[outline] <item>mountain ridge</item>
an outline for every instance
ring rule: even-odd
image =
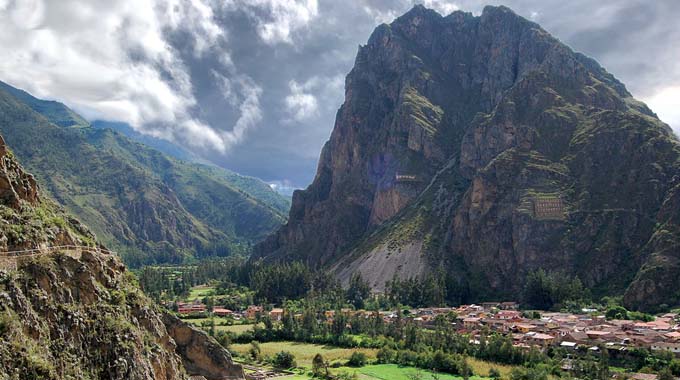
[[[67,107],[48,102],[52,107],[46,115],[39,112],[41,101],[19,90],[24,98],[18,99],[9,92],[0,89],[0,129],[19,157],[44,186],[47,192],[69,210],[84,220],[105,243],[121,253],[132,266],[157,263],[180,263],[195,257],[246,253],[249,247],[285,220],[286,202],[262,182],[259,188],[260,199],[247,194],[243,189],[256,188],[252,183],[257,181],[216,169],[179,161],[129,139],[115,131],[80,125],[64,127],[52,123],[48,118],[56,114],[59,121],[72,113]]]

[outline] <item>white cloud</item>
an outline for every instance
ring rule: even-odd
[[[674,86],[661,89],[654,94],[648,97],[643,99],[647,104],[659,117],[663,121],[669,124],[674,130],[677,135],[680,136],[680,86]]]
[[[250,17],[254,19],[257,24],[259,37],[268,44],[285,43],[293,44],[293,34],[298,31],[307,27],[310,22],[318,16],[319,13],[318,0],[228,0],[225,6],[229,9],[241,8],[243,10],[247,10]]]
[[[8,2],[0,1],[0,79],[44,98],[59,99],[90,117],[125,121],[142,132],[200,147],[210,148],[223,152],[244,137],[245,130],[260,120],[259,101],[261,89],[244,76],[239,76],[237,90],[244,91],[237,105],[241,114],[232,131],[224,132],[210,126],[192,116],[192,110],[197,106],[189,71],[181,57],[168,40],[168,34],[179,33],[187,37],[189,50],[198,58],[213,50],[222,56],[221,62],[228,67],[231,60],[220,46],[225,40],[224,32],[216,22],[209,0],[95,0],[84,2],[73,0],[28,0]]]
[[[455,11],[459,9],[458,5],[451,1],[445,0],[424,0],[423,5],[427,7],[435,10],[441,14],[446,16]]]
[[[313,79],[301,85],[294,80],[289,81],[290,94],[285,99],[285,105],[288,112],[292,115],[293,119],[299,122],[312,118],[318,115],[318,102],[315,96],[308,92],[315,84],[316,79]]]
[[[366,5],[363,8],[364,12],[368,14],[373,20],[375,24],[391,23],[399,14],[397,10],[391,9],[383,10]]]
[[[286,179],[278,180],[272,181],[268,183],[271,189],[283,195],[288,196],[292,196],[294,191],[301,188],[295,186],[292,182]]]
[[[237,79],[237,83],[241,89],[242,99],[239,107],[240,115],[234,127],[231,131],[226,132],[222,135],[226,141],[232,145],[241,141],[245,136],[247,130],[262,120],[262,113],[259,100],[263,90],[249,78],[244,76]]]

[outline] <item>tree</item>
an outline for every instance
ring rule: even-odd
[[[368,283],[363,279],[360,272],[356,272],[356,273],[352,275],[347,292],[347,297],[348,301],[358,309],[363,308],[366,301],[370,295],[370,287]]]
[[[664,368],[660,371],[658,373],[658,380],[674,380],[675,378],[673,375],[672,371],[668,367]]]
[[[281,351],[276,354],[272,360],[272,364],[275,368],[280,369],[287,369],[292,368],[297,366],[294,355],[287,351]]]
[[[312,363],[312,371],[314,377],[324,378],[328,378],[329,376],[328,363],[324,360],[322,355],[318,352],[314,357]]]
[[[365,353],[357,351],[354,351],[350,357],[347,364],[352,367],[363,367],[367,362],[367,357]]]
[[[624,307],[620,306],[615,306],[608,308],[608,309],[605,314],[606,319],[628,319],[628,312]]]
[[[258,342],[256,341],[251,341],[251,346],[248,351],[250,356],[253,361],[259,361],[261,356],[261,349]]]

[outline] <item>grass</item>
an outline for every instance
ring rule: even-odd
[[[355,369],[348,369],[345,371],[351,373],[356,372],[359,379],[364,380],[409,380],[409,375],[412,375],[418,372],[422,375],[422,380],[433,380],[433,372],[418,369],[413,367],[401,367],[395,364],[381,364],[379,365],[371,365]],[[461,379],[463,377],[440,373],[436,376],[441,380],[456,380]],[[483,377],[473,376],[469,379],[486,379]]]
[[[237,334],[241,334],[245,332],[253,329],[254,324],[240,324],[240,322],[236,322],[232,325],[227,324],[230,320],[226,318],[218,317],[214,317],[215,327],[216,331],[221,331],[232,332]],[[188,318],[183,320],[189,324],[208,330],[211,318]],[[265,325],[261,324],[259,325],[262,327]]]
[[[474,358],[468,357],[467,359],[468,363],[472,368],[474,373],[477,374],[484,375],[488,374],[490,369],[493,368],[497,369],[501,374],[503,378],[509,378],[510,373],[513,368],[513,366],[506,365],[493,363],[480,360]]]
[[[197,298],[204,298],[204,297],[209,295],[215,291],[215,287],[204,285],[200,285],[191,288],[188,298],[189,300],[193,300]]]
[[[259,344],[263,356],[272,356],[281,351],[288,351],[294,355],[298,366],[310,370],[313,357],[319,352],[330,363],[339,362],[344,364],[354,351],[364,352],[370,360],[375,360],[377,349],[353,349],[294,342],[269,342]],[[408,380],[408,375],[415,373],[418,369],[411,367],[402,367],[395,364],[377,364],[358,368],[348,368],[344,367],[333,371],[356,373],[361,380]],[[508,377],[513,367],[504,365],[486,362],[472,358],[466,359],[476,375],[470,379],[485,379],[491,368],[497,368],[504,379]],[[246,356],[251,344],[234,344],[229,347],[230,351],[235,352],[242,356]],[[461,379],[461,377],[444,374],[438,374],[440,379],[445,380]],[[294,380],[308,379],[307,375],[293,375],[282,378]],[[420,371],[423,376],[423,380],[432,380],[431,371]]]
[[[319,352],[328,362],[347,361],[354,351],[359,351],[365,353],[369,359],[374,360],[378,349],[353,349],[303,343],[291,342],[268,342],[260,344],[262,355],[267,356],[272,356],[281,351],[288,351],[294,355],[298,366],[307,368],[311,368],[312,360],[315,355]],[[236,352],[243,356],[247,355],[248,349],[252,346],[249,344],[234,344],[229,347],[231,351]]]

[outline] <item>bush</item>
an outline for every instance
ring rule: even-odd
[[[366,365],[367,361],[367,356],[363,352],[355,351],[354,351],[350,357],[348,361],[347,365],[353,367],[362,367]]]
[[[389,364],[394,362],[397,352],[389,348],[385,347],[382,347],[377,353],[377,359],[378,363],[383,364]]]
[[[493,367],[489,369],[489,374],[488,376],[493,379],[500,379],[501,377],[500,371],[497,369]]]
[[[282,352],[277,353],[272,360],[272,364],[275,368],[282,369],[287,369],[291,368],[296,367],[295,356],[289,352],[285,351],[280,351]]]

